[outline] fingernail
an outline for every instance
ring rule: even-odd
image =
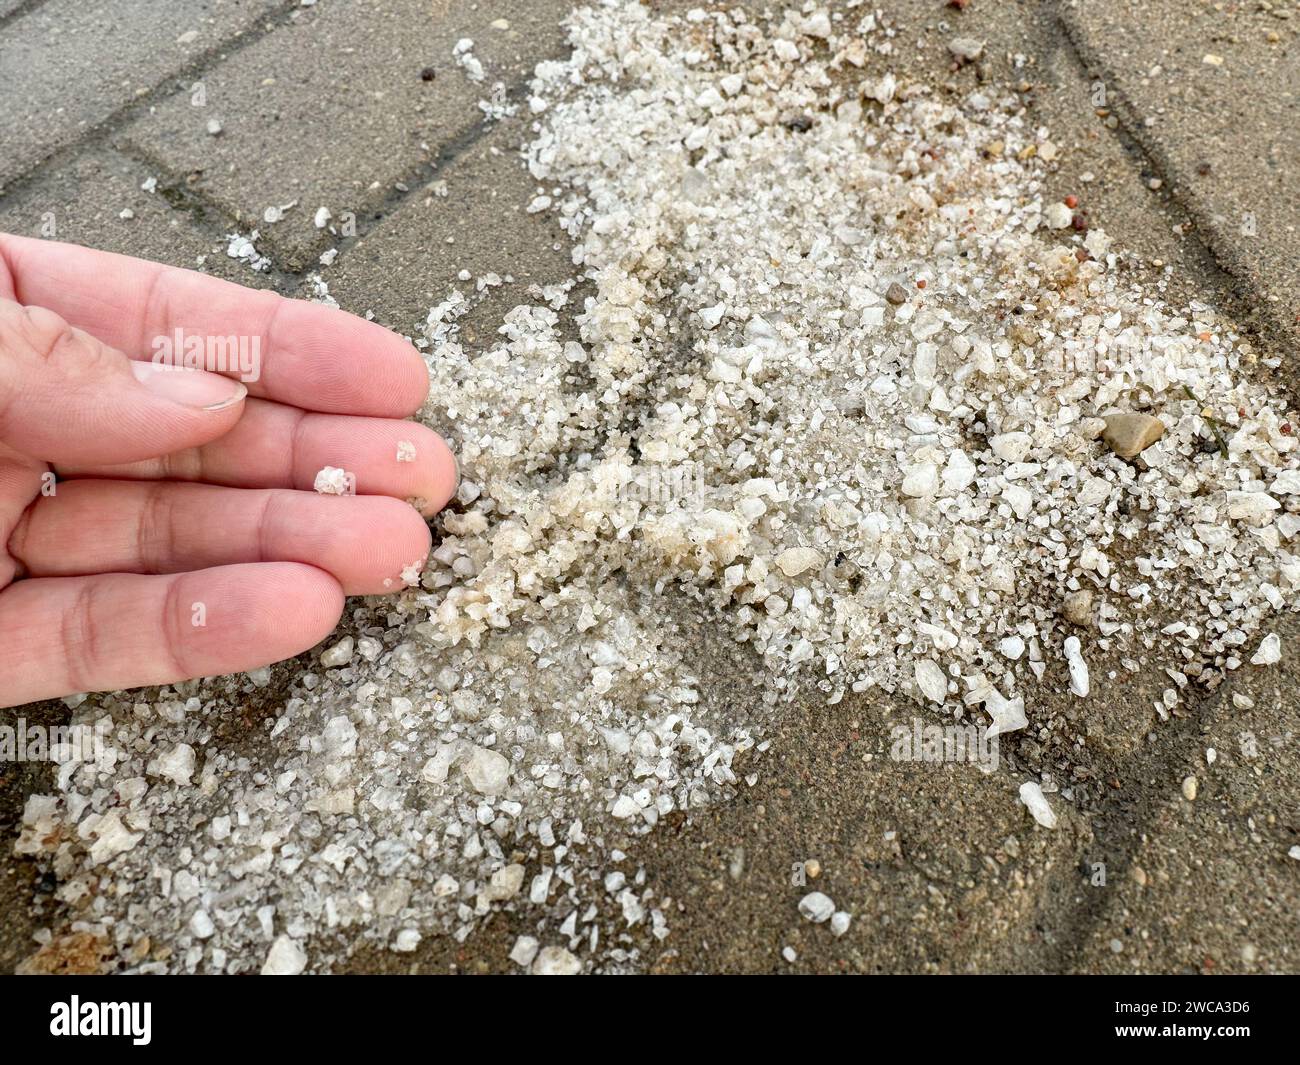
[[[197,369],[164,366],[132,359],[131,369],[137,380],[152,393],[167,400],[211,412],[222,411],[243,400],[249,391],[243,383],[221,375]]]

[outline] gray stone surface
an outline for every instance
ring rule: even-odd
[[[1096,817],[1099,859],[1108,863],[1107,887],[1098,891],[1088,934],[1080,938],[1070,968],[1084,972],[1166,971],[1216,973],[1295,972],[1300,966],[1300,945],[1295,938],[1297,862],[1286,853],[1300,838],[1300,707],[1296,625],[1281,628],[1286,656],[1282,665],[1271,669],[1246,667],[1226,685],[1119,767],[1124,776],[1107,809]],[[1197,778],[1196,799],[1188,800],[1181,787],[1189,775]],[[1252,699],[1254,706],[1238,705],[1233,696]]]
[[[478,139],[436,170],[430,183],[354,243],[335,268],[323,271],[332,295],[346,306],[374,312],[377,320],[407,334],[425,318],[430,307],[444,300],[453,286],[474,294],[477,284],[457,277],[465,269],[476,279],[494,273],[508,282],[484,291],[467,328],[493,328],[511,307],[528,300],[527,287],[560,282],[572,273],[571,244],[550,213],[527,213],[526,208],[538,189],[523,164],[518,149],[523,130],[514,120]]]
[[[0,188],[58,149],[95,129],[123,107],[252,25],[263,15],[284,6],[283,0],[175,0],[162,4],[85,3],[81,0],[48,0],[4,26],[0,36],[0,125],[5,129],[5,151],[0,154]]]
[[[3,19],[17,12],[20,7],[27,6],[31,6],[31,0],[0,0],[0,19]]]
[[[212,274],[249,286],[281,286],[287,293],[295,282],[271,273],[257,273],[227,255],[229,221],[192,194],[186,182],[158,172],[108,148],[87,151],[47,169],[41,180],[0,201],[0,231],[59,240],[159,261]],[[150,177],[157,181],[153,193],[142,188]]]
[[[1291,3],[1203,4],[1156,0],[1138,5],[1118,5],[1100,0],[1077,0],[1059,6],[1064,26],[1093,79],[1106,92],[1106,103],[1144,153],[1143,175],[1189,211],[1195,230],[1233,281],[1238,316],[1269,331],[1280,345],[1300,340],[1300,265],[1295,254],[1300,218],[1295,206],[1294,180],[1300,159],[1300,9]],[[1297,384],[1294,362],[1284,372],[1292,390]]]
[[[500,16],[494,5],[471,5],[423,0],[359,0],[346,4],[322,4],[308,10],[205,74],[206,105],[193,107],[189,92],[179,92],[125,129],[123,139],[130,148],[175,173],[196,174],[195,188],[245,225],[260,227],[267,248],[289,269],[303,269],[331,242],[331,235],[312,224],[316,209],[328,206],[338,227],[346,213],[355,216],[356,234],[367,232],[395,205],[428,180],[441,161],[479,133],[483,115],[478,105],[498,80],[513,88],[541,57],[559,53],[562,37],[554,18],[543,19],[522,8],[504,31],[489,24]],[[453,46],[462,38],[472,39],[486,73],[483,82],[472,82],[452,59]],[[264,209],[298,201],[274,226],[262,223]],[[206,131],[213,118],[222,125],[219,136]]]
[[[1294,972],[1300,969],[1295,929],[1300,867],[1286,852],[1300,841],[1300,628],[1292,617],[1279,624],[1286,664],[1280,669],[1244,668],[1213,692],[1195,688],[1166,722],[1152,708],[1169,679],[1155,667],[1112,680],[1098,661],[1090,700],[1065,696],[1063,678],[1049,671],[1031,728],[1004,740],[998,771],[889,760],[889,728],[923,712],[903,699],[851,698],[832,708],[806,698],[775,712],[771,750],[740,768],[758,777],[729,803],[664,823],[632,852],[667,905],[672,934],[662,943],[635,929],[632,938],[650,971],[1079,972]],[[525,213],[534,189],[517,156],[526,116],[485,127],[477,103],[498,79],[517,97],[532,62],[560,51],[562,0],[505,5],[395,0],[316,5],[199,3],[98,5],[28,2],[7,20],[0,0],[0,100],[7,138],[0,176],[27,175],[0,198],[0,228],[32,233],[52,211],[61,238],[206,269],[237,280],[305,293],[320,250],[336,245],[339,259],[321,272],[341,305],[409,333],[463,270],[512,276],[465,319],[467,340],[481,338],[528,289],[567,274],[568,243],[547,216]],[[973,3],[960,13],[936,1],[881,4],[898,30],[896,56],[870,58],[867,73],[909,73],[947,92],[1012,91],[1061,148],[1047,191],[1077,196],[1090,222],[1104,227],[1179,299],[1194,295],[1233,313],[1285,357],[1279,382],[1295,391],[1297,217],[1287,192],[1297,176],[1296,5],[1211,5],[1189,0]],[[430,937],[409,957],[357,945],[348,967],[360,971],[514,971],[506,955],[516,933],[536,931],[518,916],[496,915],[465,945]],[[0,968],[29,956],[33,928],[68,924],[29,863],[0,860]],[[699,633],[693,668],[717,700],[759,699],[735,684],[741,654],[677,603],[672,623]],[[48,786],[44,765],[0,773],[0,853],[8,854],[25,794]],[[1049,797],[1061,821],[1053,832],[1036,827],[1015,795],[1020,782],[1047,769],[1071,792]],[[281,271],[259,276],[224,256],[224,234],[258,225]],[[309,657],[285,664],[218,741],[238,745]],[[842,939],[798,917],[797,901],[814,886],[855,915]],[[356,238],[319,233],[310,222],[318,205],[358,214]],[[473,86],[450,59],[453,43],[471,36],[489,77]],[[986,42],[981,60],[956,68],[945,45],[958,34]],[[59,58],[63,68],[19,79],[6,61]],[[792,883],[793,867],[814,858],[822,871],[808,887]],[[300,200],[283,223],[260,224],[263,208]],[[59,720],[58,703],[20,708],[29,720]],[[202,79],[209,103],[191,107],[188,86]],[[1241,233],[1242,212],[1256,212],[1256,236]],[[203,33],[190,47],[174,40],[192,25]],[[1185,799],[1181,782],[1197,775],[1197,799]],[[219,137],[205,132],[209,116],[223,122]]]

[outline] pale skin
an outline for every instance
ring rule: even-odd
[[[426,559],[432,540],[425,519],[444,507],[456,489],[455,459],[438,434],[409,420],[428,392],[427,372],[420,352],[388,330],[345,312],[250,289],[193,272],[73,246],[0,234],[0,707],[85,691],[113,690],[244,671],[293,656],[321,642],[339,622],[347,595],[385,594],[402,588],[401,572]],[[153,367],[153,339],[181,328],[188,335],[259,336],[261,374],[244,385],[237,372],[165,371]],[[324,496],[312,491],[316,472],[329,464],[354,474],[356,496]],[[396,461],[402,441],[415,445],[412,461]]]

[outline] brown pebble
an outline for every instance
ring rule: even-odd
[[[886,300],[891,304],[896,306],[905,303],[908,298],[908,290],[898,282],[894,282],[889,285],[885,295]]]
[[[1088,588],[1066,594],[1063,604],[1062,614],[1071,624],[1082,627],[1088,627],[1092,625],[1093,619],[1093,594]]]
[[[1103,440],[1113,452],[1123,458],[1133,458],[1160,439],[1165,430],[1164,424],[1160,419],[1150,415],[1133,413],[1121,413],[1105,417],[1106,427],[1102,435]]]

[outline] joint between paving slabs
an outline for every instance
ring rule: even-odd
[[[1224,243],[1213,230],[1202,227],[1198,206],[1188,200],[1186,190],[1169,178],[1175,169],[1159,142],[1146,131],[1136,107],[1119,88],[1119,79],[1083,37],[1071,20],[1062,15],[1059,2],[1051,9],[1074,59],[1085,77],[1102,81],[1106,88],[1106,107],[1117,120],[1116,128],[1107,127],[1128,154],[1140,160],[1151,176],[1160,179],[1161,188],[1151,191],[1165,204],[1180,211],[1181,240],[1192,243],[1193,257],[1216,278],[1216,288],[1243,332],[1256,332],[1270,346],[1277,349],[1286,348],[1293,342],[1282,320],[1272,313],[1268,295],[1251,277],[1248,266],[1230,242]]]
[[[108,137],[151,107],[183,90],[175,88],[176,83],[195,78],[218,65],[214,60],[223,61],[285,25],[290,12],[301,9],[297,0],[283,0],[280,8],[264,16],[245,29],[203,50],[180,68],[166,75],[141,95],[132,97],[93,125],[74,141],[34,159],[22,172],[0,187],[0,202],[32,185],[44,175],[49,166],[61,159],[74,157],[81,147],[106,146]],[[15,19],[39,9],[47,0],[31,0],[0,20],[0,33]]]
[[[35,11],[44,5],[48,0],[25,0],[15,8],[0,16],[0,32],[3,32],[6,27],[24,16]]]

